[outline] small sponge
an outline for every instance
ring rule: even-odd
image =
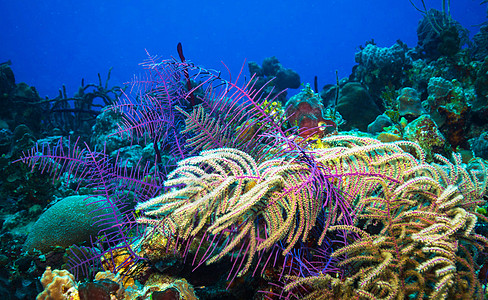
[[[54,300],[73,299],[77,299],[76,283],[73,275],[65,270],[51,270],[51,267],[48,266],[42,276],[41,281],[42,286],[44,287],[44,291],[39,294],[36,298],[36,300]]]

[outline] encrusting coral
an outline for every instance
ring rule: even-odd
[[[41,279],[44,291],[37,296],[36,300],[63,300],[98,299],[118,299],[122,300],[165,299],[195,300],[199,298],[195,295],[193,287],[185,280],[159,274],[153,274],[148,278],[143,286],[140,284],[130,280],[129,282],[118,274],[115,274],[109,271],[103,272],[98,272],[95,276],[94,281],[90,282],[77,283],[73,275],[68,270],[52,270],[48,266]]]
[[[69,271],[63,270],[51,270],[51,267],[47,267],[41,278],[41,283],[45,290],[39,294],[36,298],[38,300],[52,300],[75,299],[79,299],[77,290],[76,289],[77,285],[74,277]]]

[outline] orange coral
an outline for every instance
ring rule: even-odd
[[[41,283],[45,290],[39,294],[36,298],[36,300],[64,300],[68,299],[73,300],[79,300],[77,289],[76,291],[77,285],[73,275],[65,270],[51,270],[51,267],[48,266],[43,274],[41,278]]]

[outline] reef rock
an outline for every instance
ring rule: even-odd
[[[422,106],[420,98],[416,90],[407,86],[406,88],[401,89],[400,94],[397,98],[398,106],[399,116],[408,118],[413,119],[425,113],[425,111]]]
[[[445,155],[446,142],[445,138],[438,128],[435,122],[427,115],[423,115],[410,123],[404,128],[404,132],[403,136],[406,140],[414,142],[419,144],[426,153],[428,159],[432,159],[434,153],[437,153]]]
[[[466,138],[468,126],[469,113],[472,109],[468,106],[464,91],[459,82],[455,80],[449,81],[440,77],[434,77],[430,79],[427,90],[429,95],[427,101],[430,115],[437,124],[442,132],[447,138],[452,147],[456,148],[458,146],[468,147]]]
[[[284,68],[276,57],[272,55],[272,57],[265,58],[261,66],[257,63],[252,61],[248,63],[249,73],[254,76],[250,85],[256,91],[260,90],[260,94],[269,98],[275,98],[282,103],[286,103],[286,89],[295,89],[299,88],[301,83],[299,74],[295,71],[288,68]]]
[[[485,24],[480,27],[479,32],[475,34],[473,38],[474,46],[472,50],[473,57],[477,60],[481,61],[485,59],[488,55],[488,25]]]
[[[418,46],[417,44],[418,52],[422,53],[424,57],[435,60],[441,56],[452,56],[458,52],[461,48],[461,46],[468,42],[469,38],[469,32],[458,22],[454,20],[444,12],[435,9],[431,9],[426,14],[425,12],[424,17],[419,23],[417,28]]]
[[[476,156],[484,159],[488,159],[488,132],[483,132],[479,137],[471,139],[470,142],[473,151]]]
[[[337,106],[337,110],[346,122],[343,126],[345,130],[350,130],[356,128],[362,131],[366,132],[369,124],[374,121],[381,112],[366,89],[360,83],[352,82],[346,84],[341,90]]]
[[[412,61],[406,54],[409,48],[400,41],[399,41],[389,48],[381,47],[371,43],[355,55],[355,59],[358,65],[354,67],[352,77],[353,81],[357,81],[367,86],[370,93],[373,97],[378,97],[386,86],[391,86],[396,90],[406,85],[407,76],[405,70],[411,68]]]
[[[94,144],[97,149],[105,149],[106,152],[109,153],[113,152],[123,147],[129,146],[131,145],[131,141],[128,134],[125,131],[121,134],[116,134],[121,130],[120,125],[123,121],[122,114],[116,111],[111,109],[107,109],[97,116],[95,125],[92,127],[91,143]]]
[[[378,115],[374,122],[368,125],[367,130],[368,134],[369,133],[375,134],[383,131],[385,127],[388,127],[393,125],[391,118],[384,114],[380,114],[382,115]]]

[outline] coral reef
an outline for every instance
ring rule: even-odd
[[[473,160],[466,166],[461,166],[462,156],[455,153],[452,162],[445,158],[452,150],[433,117],[446,124],[452,124],[442,108],[458,113],[456,109],[467,103],[464,90],[458,82],[434,77],[426,87],[426,111],[420,104],[420,95],[410,88],[395,90],[389,86],[389,107],[383,116],[364,86],[356,82],[346,83],[341,89],[337,110],[346,118],[349,126],[365,131],[368,124],[383,142],[357,134],[328,136],[318,131],[312,132],[313,138],[303,132],[319,128],[329,114],[323,107],[320,97],[307,86],[282,109],[277,100],[255,90],[255,83],[249,82],[242,88],[196,66],[171,60],[159,62],[150,58],[147,67],[158,75],[186,70],[190,81],[202,83],[194,89],[199,105],[188,107],[184,101],[192,91],[185,90],[184,82],[169,76],[165,91],[155,84],[139,94],[142,98],[121,100],[100,116],[98,131],[101,137],[128,137],[129,146],[115,145],[111,154],[59,143],[55,146],[35,147],[22,159],[33,167],[39,167],[58,178],[63,172],[87,190],[100,191],[102,208],[111,210],[101,222],[117,229],[114,235],[106,228],[97,233],[99,237],[91,248],[74,247],[67,261],[77,275],[88,276],[86,270],[105,268],[106,278],[96,277],[94,282],[76,285],[80,298],[92,293],[120,297],[151,296],[181,298],[185,289],[192,290],[191,296],[209,295],[222,285],[231,291],[261,270],[263,278],[277,286],[253,282],[247,287],[261,290],[270,296],[341,298],[406,297],[447,297],[458,291],[464,295],[476,298],[482,294],[482,283],[475,277],[487,239],[474,230],[485,219],[476,212],[477,205],[483,205],[486,186],[486,171],[484,163]],[[164,289],[156,288],[168,273],[184,275],[183,285],[203,281],[189,274],[193,271],[214,266],[228,273],[225,279],[212,279],[212,285],[194,290],[174,285]],[[324,260],[329,261],[319,272],[309,266],[320,264]],[[175,166],[170,168],[161,158],[171,156]],[[273,72],[277,64],[270,63],[265,67]],[[94,176],[98,164],[104,173]],[[111,114],[119,125],[109,124]],[[127,206],[126,210],[114,213],[118,208]],[[184,122],[184,128],[172,126]],[[146,160],[141,150],[147,149]],[[238,293],[228,292],[236,298]]]
[[[287,100],[286,88],[300,88],[300,78],[296,72],[283,67],[276,57],[266,58],[261,65],[249,62],[250,80],[242,73],[227,81],[220,72],[203,68],[184,58],[181,44],[177,47],[180,59],[163,60],[151,55],[142,64],[145,74],[138,76],[123,89],[108,87],[108,81],[82,86],[76,95],[68,97],[64,87],[57,98],[40,100],[35,89],[23,83],[17,84],[8,63],[0,65],[0,97],[9,107],[0,114],[0,159],[2,203],[0,207],[0,297],[32,299],[35,293],[41,299],[477,299],[486,297],[488,266],[487,170],[488,144],[487,74],[488,59],[482,60],[484,40],[481,33],[475,37],[476,46],[461,47],[467,42],[466,32],[448,13],[425,9],[418,30],[418,46],[413,49],[399,41],[390,47],[379,47],[371,40],[355,54],[357,64],[349,77],[325,86],[320,94],[307,83],[299,93]],[[104,103],[103,110],[94,104],[95,98]],[[73,140],[59,136],[74,133]],[[32,117],[33,111],[44,113]]]

